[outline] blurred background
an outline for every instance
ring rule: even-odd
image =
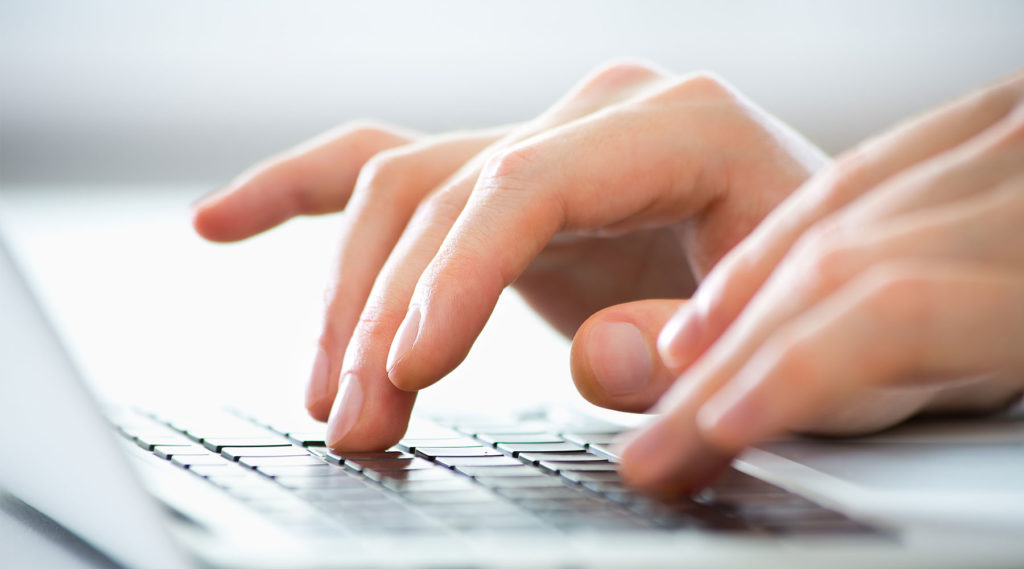
[[[489,125],[527,119],[546,107],[589,70],[611,57],[645,57],[678,72],[712,69],[829,152],[837,152],[907,116],[1024,67],[1024,2],[1012,0],[688,1],[351,2],[317,1],[0,1],[0,181],[3,224],[90,378],[121,397],[144,399],[200,392],[222,399],[299,400],[318,325],[322,288],[334,246],[338,217],[308,219],[239,246],[211,246],[189,233],[187,203],[225,182],[252,162],[347,120],[368,116],[429,131]],[[567,344],[535,319],[510,295],[458,376],[423,395],[431,404],[457,406],[497,393],[515,403],[574,397],[568,377]]]
[[[313,1],[32,1],[5,0],[0,9],[0,80],[2,86],[0,179],[3,183],[196,181],[215,185],[258,158],[352,118],[369,116],[432,131],[522,120],[542,110],[586,72],[606,59],[622,56],[646,57],[677,72],[711,68],[832,153],[904,117],[1024,66],[1024,4],[1016,0],[677,1],[361,2]]]

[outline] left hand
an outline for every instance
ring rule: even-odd
[[[989,411],[1010,404],[1024,389],[1024,74],[934,111],[851,150],[802,186],[714,268],[690,302],[667,324],[659,339],[660,354],[679,379],[656,406],[662,415],[622,445],[623,476],[637,487],[672,494],[701,486],[731,457],[753,445],[788,432],[847,434],[871,432],[927,411]]]

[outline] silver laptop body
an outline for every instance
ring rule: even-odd
[[[885,473],[884,460],[899,463],[915,456],[931,457],[930,468],[956,467],[965,432],[915,426],[882,437],[849,442],[791,441],[748,452],[732,475],[753,485],[738,485],[731,510],[721,515],[715,501],[728,496],[729,489],[683,504],[635,506],[634,498],[614,484],[601,444],[579,439],[604,436],[610,423],[556,413],[518,417],[524,428],[504,430],[510,418],[420,420],[404,446],[385,457],[339,457],[305,439],[309,424],[265,421],[241,411],[108,409],[92,399],[6,244],[0,244],[0,489],[56,521],[124,567],[166,568],[195,567],[836,567],[1024,567],[1024,431],[1018,419],[967,425],[967,447],[992,451],[982,457],[1020,482],[1014,488],[977,488],[965,479],[956,495],[876,488],[844,473],[875,461],[873,473]],[[210,425],[247,423],[279,441],[263,446],[210,445],[211,437],[189,437],[188,419]],[[517,468],[533,468],[534,492],[484,485],[479,465],[492,457],[507,484],[520,476]],[[306,504],[303,498],[335,483],[338,497],[379,492],[383,501]],[[549,461],[522,448],[563,448],[556,445],[579,445],[577,461]],[[145,438],[165,441],[181,436],[180,448],[196,451],[175,461],[159,455]],[[771,510],[780,500],[821,514],[813,520],[774,518]],[[403,499],[405,488],[428,488],[435,476],[445,488],[409,506]],[[407,508],[420,525],[379,525],[391,508]],[[547,513],[564,492],[571,492],[584,511]],[[244,480],[246,493],[227,492],[218,479]],[[480,527],[462,526],[451,511],[475,515]],[[442,449],[479,448],[481,456],[447,457],[467,453]],[[246,498],[273,495],[273,509]],[[418,465],[400,474],[379,464]],[[532,436],[541,432],[553,432],[560,444]],[[484,527],[498,518],[511,520],[509,527]],[[304,479],[299,472],[314,472],[325,480]],[[743,512],[759,512],[768,518],[743,517]],[[577,519],[574,526],[551,520]],[[246,447],[266,456],[249,457]]]

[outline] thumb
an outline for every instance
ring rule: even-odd
[[[612,306],[595,313],[582,324],[574,337],[571,352],[571,369],[574,382],[581,394],[589,401],[599,406],[621,411],[641,412],[651,408],[677,377],[662,363],[657,351],[657,338],[665,323],[687,301],[678,299],[652,299],[631,302]]]

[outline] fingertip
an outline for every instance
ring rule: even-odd
[[[637,431],[631,432],[615,444],[621,460],[620,473],[627,485],[642,492],[653,493],[663,493],[667,488],[671,488],[671,481],[675,468],[675,456],[671,450],[672,438],[663,424],[664,420],[659,420]]]
[[[731,462],[731,457],[708,447],[692,428],[682,429],[669,417],[661,417],[637,432],[629,434],[622,442],[616,443],[621,459],[620,472],[625,484],[639,491],[664,497],[678,497],[696,492],[710,484]]]
[[[237,241],[250,235],[238,231],[237,215],[226,206],[226,198],[233,193],[233,189],[229,188],[216,191],[202,198],[190,206],[192,226],[195,232],[206,240],[223,243]]]
[[[404,391],[416,391],[431,385],[455,369],[466,357],[490,316],[504,287],[502,282],[464,269],[450,261],[435,269],[427,268],[410,303],[408,310],[392,341],[386,366],[388,378],[395,387]]]
[[[368,386],[363,386],[356,374],[346,373],[339,383],[338,394],[331,411],[327,432],[327,444],[333,450],[339,452],[371,452],[384,450],[393,446],[403,437],[407,428],[415,395],[389,390],[373,389],[363,392]]]
[[[634,323],[602,319],[589,320],[578,331],[573,340],[570,356],[572,378],[580,394],[590,402],[603,407],[626,411],[638,412],[649,408],[652,402],[650,395],[644,393],[651,384],[655,372],[651,350],[639,328]]]
[[[596,405],[621,411],[640,412],[648,410],[674,381],[675,377],[658,360],[654,344],[656,336],[667,318],[685,301],[677,299],[648,299],[608,307],[592,315],[578,329],[572,343],[570,361],[573,381],[582,396]]]
[[[306,406],[307,412],[314,420],[325,423],[329,420],[331,405],[331,400],[321,400],[311,403],[307,401]]]
[[[330,363],[326,351],[322,346],[318,346],[317,352],[305,394],[305,406],[312,418],[325,423],[329,418],[334,393],[331,388],[329,375]]]

